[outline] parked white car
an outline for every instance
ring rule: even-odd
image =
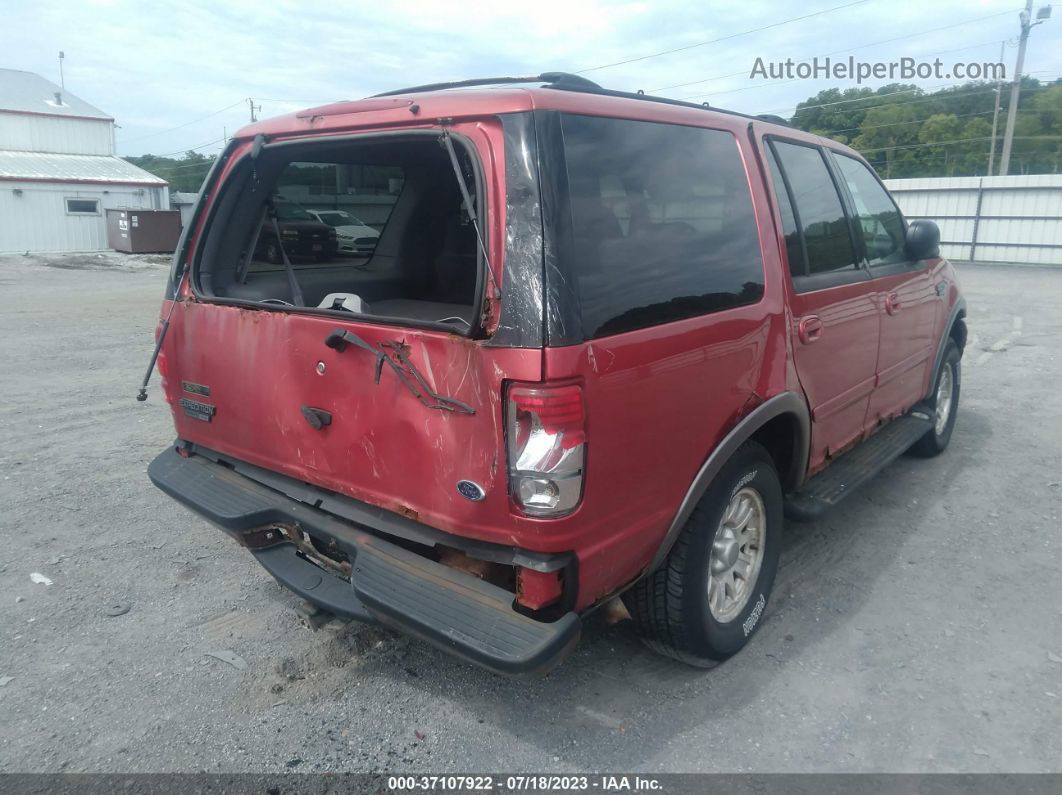
[[[374,250],[379,238],[379,232],[357,217],[342,209],[317,209],[305,208],[315,219],[332,227],[336,230],[339,251],[361,255],[371,255]]]

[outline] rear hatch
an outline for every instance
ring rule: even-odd
[[[542,375],[539,351],[485,347],[484,343],[437,331],[377,325],[268,310],[254,310],[196,302],[181,302],[166,346],[167,392],[171,394],[178,437],[228,455],[360,499],[450,531],[466,531],[489,515],[508,511],[501,400],[504,378],[534,381]],[[348,331],[394,360],[396,345],[436,395],[462,402],[469,410],[433,408],[428,395],[417,396],[390,365],[383,365],[376,383],[377,360],[372,353],[352,343],[340,351],[325,344],[336,330]],[[457,491],[460,480],[482,486],[486,504],[477,508]],[[305,415],[316,414],[329,424],[318,427]]]
[[[539,381],[542,376],[542,349],[499,345],[499,267],[506,252],[504,174],[487,173],[482,164],[496,162],[504,134],[496,121],[450,127],[456,159],[441,145],[440,130],[422,131],[421,137],[356,135],[346,140],[259,143],[257,158],[250,140],[234,150],[212,196],[198,240],[188,248],[191,278],[183,283],[159,364],[179,437],[231,457],[389,509],[444,530],[499,541],[509,508],[502,399],[506,380]],[[338,251],[327,263],[285,249],[286,263],[267,262],[259,242],[272,226],[270,198],[282,188],[284,199],[309,209],[347,208],[381,233],[369,259]],[[459,172],[469,198],[456,188]]]

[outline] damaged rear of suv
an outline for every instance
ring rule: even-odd
[[[439,95],[416,104],[409,98],[381,98],[317,109],[242,132],[220,159],[204,190],[195,225],[181,245],[163,314],[169,326],[157,361],[179,438],[148,470],[155,484],[229,533],[292,591],[335,613],[397,626],[501,672],[532,673],[550,667],[578,637],[576,559],[570,544],[539,541],[538,521],[571,513],[580,499],[582,474],[578,384],[542,389],[542,247],[534,177],[517,161],[530,116],[456,115],[451,98]],[[364,255],[303,237],[325,225],[291,218],[293,206],[308,219],[336,208],[372,221],[380,236]],[[524,172],[507,187],[502,157]],[[537,415],[547,418],[549,435],[525,427]],[[506,291],[491,259],[506,263]],[[507,446],[519,423],[523,437]],[[513,528],[514,512],[526,526]]]
[[[557,74],[469,83],[545,82],[539,88],[428,86],[317,108],[243,129],[215,164],[177,254],[158,328],[157,365],[179,438],[148,467],[155,485],[229,534],[290,590],[328,611],[397,628],[502,674],[539,675],[558,663],[578,640],[582,615],[622,592],[642,632],[658,649],[696,664],[734,654],[755,630],[769,594],[777,560],[783,493],[796,490],[809,470],[810,414],[793,366],[782,254],[749,117],[605,91],[579,77]],[[328,214],[357,218],[373,230],[364,246],[339,245]],[[667,607],[682,579],[681,604]]]

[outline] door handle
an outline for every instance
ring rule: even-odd
[[[800,319],[798,325],[798,337],[803,344],[811,344],[820,338],[823,330],[823,325],[821,319],[815,315],[809,315]]]
[[[886,296],[884,303],[887,314],[894,315],[901,309],[901,302],[897,293],[891,293]]]

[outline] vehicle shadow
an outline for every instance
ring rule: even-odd
[[[740,731],[741,738],[749,735],[744,708],[770,691],[770,698],[785,698],[785,687],[776,684],[778,679],[807,680],[803,656],[839,630],[858,628],[861,612],[877,581],[907,564],[902,549],[913,534],[932,532],[933,523],[924,517],[982,450],[991,431],[987,416],[969,409],[961,415],[948,453],[930,461],[903,456],[826,517],[808,524],[787,523],[779,573],[765,621],[749,646],[730,660],[706,672],[653,654],[639,642],[629,621],[608,627],[600,611],[586,618],[581,642],[570,658],[546,678],[525,683],[487,674],[416,641],[409,641],[400,667],[386,654],[366,661],[359,671],[362,677],[401,677],[434,700],[457,704],[503,736],[518,737],[561,761],[618,769],[636,769],[677,737],[696,731],[698,739]],[[883,661],[860,659],[859,667],[889,664]],[[504,756],[495,767],[506,768]]]

